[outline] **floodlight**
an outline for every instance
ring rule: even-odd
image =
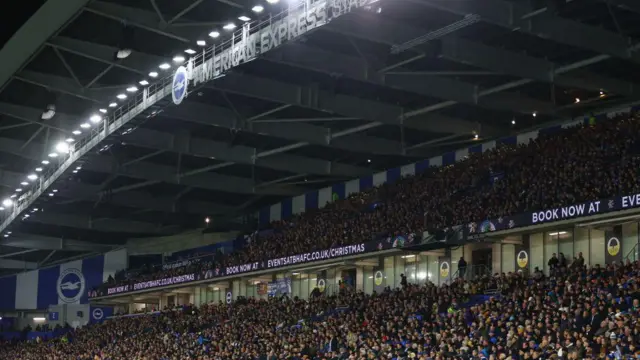
[[[264,7],[260,5],[257,5],[253,7],[252,10],[253,11],[257,13],[261,13],[264,9]]]
[[[20,183],[22,186],[27,186],[29,183],[25,181],[24,181]]]
[[[49,160],[42,160],[41,164],[42,163],[44,165],[48,165],[50,163]]]
[[[217,31],[213,31],[209,33],[209,36],[212,38],[218,38],[220,35],[221,34]]]
[[[86,129],[90,127],[91,125],[88,123],[84,123],[80,125],[80,127]]]
[[[116,52],[116,58],[119,59],[124,59],[128,57],[132,52],[132,50],[127,48],[123,48],[125,49],[121,49]]]
[[[238,19],[244,22],[247,22],[251,20],[249,17],[243,15],[239,17],[238,18]]]
[[[105,114],[107,113],[107,109],[103,108],[99,109],[100,112],[104,114]]]
[[[37,172],[42,172],[43,170],[43,168],[42,167],[38,167],[34,170]]]
[[[126,91],[129,92],[137,92],[138,90],[138,88],[134,86],[131,86],[127,88]]]
[[[196,43],[197,45],[202,47],[205,46],[206,46],[206,41],[202,40],[200,40],[196,41]]]
[[[49,120],[54,117],[56,112],[56,108],[54,104],[49,104],[46,109],[41,115],[41,119],[44,120]]]
[[[58,153],[54,152],[50,153],[47,155],[52,158],[54,158],[58,157]]]
[[[93,123],[98,123],[103,120],[102,119],[100,115],[95,114],[90,117],[90,121]]]
[[[2,203],[3,206],[5,207],[9,207],[13,205],[13,200],[12,200],[8,198],[9,199],[4,199]]]
[[[56,152],[63,154],[65,154],[69,152],[70,148],[68,143],[64,142],[60,142],[56,144],[55,148]]]
[[[158,75],[158,73],[154,71],[153,71],[148,74],[148,75],[153,78],[157,77]]]
[[[145,86],[149,85],[149,82],[146,80],[141,80],[139,83],[140,85]]]
[[[236,25],[233,23],[229,23],[225,25],[224,24],[223,29],[228,30],[232,30],[236,28]]]
[[[75,130],[71,133],[75,135],[80,135],[82,132],[79,130]]]
[[[185,57],[180,55],[176,55],[178,56],[175,56],[172,60],[177,63],[181,63],[185,61]]]
[[[27,177],[28,180],[32,181],[37,180],[38,176],[35,174],[29,174]]]
[[[22,192],[22,188],[16,188],[15,191],[18,192]]]
[[[163,70],[166,70],[170,68],[171,67],[170,64],[166,63],[162,63],[164,64],[159,65],[159,68]]]
[[[115,102],[113,102],[109,104],[109,107],[113,107],[112,108],[117,106],[117,103]]]
[[[196,51],[192,49],[186,49],[185,52],[186,53],[190,55],[192,55],[196,53]]]
[[[66,141],[64,142],[71,143],[75,141],[73,138],[68,138],[64,140]]]
[[[267,0],[268,3],[272,4],[276,4],[280,1],[278,0]]]
[[[116,97],[121,100],[123,100],[127,98],[127,95],[125,94],[120,93],[122,94],[118,94]]]

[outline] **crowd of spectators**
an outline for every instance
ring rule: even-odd
[[[379,186],[330,203],[322,209],[310,210],[293,218],[272,222],[269,230],[250,237],[243,248],[230,254],[210,256],[187,267],[149,272],[126,277],[129,282],[155,279],[195,272],[201,274],[210,269],[253,262],[349,244],[359,243],[396,235],[421,234],[425,230],[441,229],[452,226],[531,211],[552,208],[580,202],[640,192],[639,172],[640,168],[640,116],[628,113],[595,124],[583,125],[542,133],[528,143],[514,145],[500,144],[493,149],[482,153],[469,154],[468,158],[452,166],[434,167],[423,173]],[[110,285],[125,282],[115,280]]]
[[[387,288],[379,293],[350,292],[328,297],[321,296],[307,301],[282,297],[266,300],[240,299],[230,304],[208,304],[200,307],[186,306],[157,314],[117,318],[70,332],[62,339],[26,342],[0,347],[0,358],[20,360],[222,360],[231,359],[288,360],[405,359],[433,360],[438,359],[619,359],[640,356],[640,290],[640,262],[603,266],[563,267],[551,278],[538,272],[530,278],[514,272],[466,281],[460,279],[439,288],[428,282],[421,284],[407,284],[398,289]],[[487,289],[498,289],[492,296],[479,296]]]

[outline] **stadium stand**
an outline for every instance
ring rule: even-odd
[[[640,296],[638,286],[640,263],[628,263],[604,268],[597,265],[591,268],[574,266],[561,268],[550,278],[538,271],[528,278],[516,273],[485,277],[468,282],[459,279],[449,285],[438,287],[429,284],[422,286],[408,284],[400,289],[385,289],[382,293],[369,295],[351,292],[329,297],[317,297],[306,301],[285,297],[266,300],[240,299],[231,304],[211,304],[200,307],[186,306],[138,316],[126,316],[72,331],[59,339],[4,344],[0,350],[0,358],[25,360],[46,359],[134,359],[184,360],[189,359],[455,359],[556,359],[619,358],[638,355]],[[491,297],[480,295],[487,289],[498,289],[497,295]]]
[[[541,134],[538,138],[524,145],[502,145],[491,151],[469,155],[468,159],[451,166],[434,168],[414,177],[410,177],[353,195],[347,199],[334,202],[322,209],[305,213],[294,218],[270,223],[270,231],[261,232],[246,244],[244,248],[231,254],[210,256],[183,267],[156,271],[132,272],[113,280],[110,285],[149,280],[196,272],[202,273],[217,268],[291,255],[398,235],[419,236],[424,232],[530,211],[552,208],[580,202],[640,191],[638,182],[640,118],[635,113],[621,115],[610,120],[567,128],[557,128],[555,132]],[[97,291],[97,296],[105,294],[103,288]]]

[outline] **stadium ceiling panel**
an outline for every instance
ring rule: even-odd
[[[472,144],[476,139],[489,140],[606,107],[637,101],[639,8],[633,0],[609,0],[610,12],[602,14],[603,1],[581,2],[580,6],[568,4],[560,16],[548,8],[533,9],[528,3],[500,1],[381,0],[379,10],[356,12],[297,38],[207,84],[190,89],[189,97],[178,107],[164,100],[133,120],[79,160],[75,171],[67,171],[56,183],[56,196],[39,199],[33,206],[45,209],[13,223],[11,236],[0,241],[0,266],[23,269],[121,245],[130,237],[171,234],[201,224],[206,216],[223,229],[241,229],[242,216],[288,197]],[[108,106],[124,89],[145,79],[151,70],[188,49],[200,49],[195,40],[215,41],[206,34],[250,11],[246,3],[223,0],[193,0],[182,2],[49,0],[0,52],[5,61],[0,102],[0,186],[7,197],[36,169],[58,141],[73,136],[73,130],[99,108],[112,112]],[[129,34],[130,55],[117,58],[123,42],[119,34]],[[41,115],[49,105],[55,105],[55,113],[46,119]],[[266,10],[277,9],[281,5],[265,4]]]

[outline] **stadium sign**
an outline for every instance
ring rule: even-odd
[[[278,268],[282,268],[293,265],[298,265],[369,253],[396,248],[413,245],[414,236],[405,237],[399,236],[403,238],[403,241],[398,241],[397,238],[389,238],[385,240],[335,247],[329,249],[284,257],[270,259],[258,262],[233,266],[229,266],[225,268],[205,271],[201,273],[195,273],[135,283],[128,285],[115,286],[108,288],[106,295],[111,295],[122,294],[135,291],[159,288],[172,285],[184,284],[200,280],[214,280],[219,278],[258,271],[270,270]]]
[[[234,40],[229,47],[212,47],[213,56],[209,56],[204,62],[196,66],[193,58],[188,61],[187,66],[178,70],[174,76],[172,91],[173,100],[175,104],[180,104],[186,93],[189,80],[194,87],[219,77],[232,68],[255,59],[257,56],[297,38],[337,18],[354,10],[377,2],[379,0],[323,0],[319,1],[310,1],[308,6],[299,6],[288,10],[288,15],[280,19],[271,21],[268,25],[252,29],[245,25],[242,30],[242,36],[234,36]],[[187,81],[183,81],[183,72],[186,72]]]
[[[480,222],[473,222],[466,225],[467,236],[473,238],[479,238],[490,232],[508,230],[517,228],[543,224],[589,216],[610,213],[618,211],[640,208],[640,194],[632,194],[630,195],[620,196],[575,204],[563,207],[547,209],[540,211],[531,212],[491,219]]]

